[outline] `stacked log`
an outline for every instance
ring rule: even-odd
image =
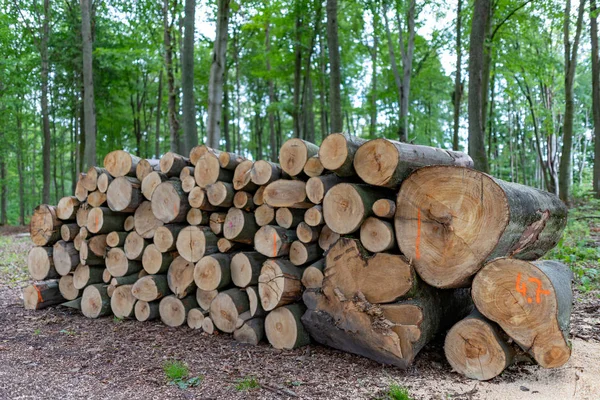
[[[567,336],[571,294],[569,269],[555,262],[536,261],[558,242],[566,222],[566,207],[553,195],[528,187],[502,181],[471,169],[473,161],[463,153],[379,139],[368,141],[342,134],[331,134],[320,147],[299,138],[286,141],[280,149],[279,163],[263,160],[253,162],[239,155],[197,145],[187,157],[169,151],[159,160],[144,160],[119,149],[106,155],[103,168],[93,167],[80,176],[75,195],[63,198],[57,206],[40,205],[31,219],[31,236],[35,246],[28,255],[29,272],[36,282],[23,292],[26,308],[37,309],[60,303],[78,309],[90,319],[108,315],[145,321],[158,319],[172,327],[184,325],[211,334],[218,332],[231,333],[236,341],[255,345],[264,339],[277,349],[291,349],[317,342],[403,368],[410,366],[421,349],[435,336],[450,329],[445,342],[446,356],[454,369],[473,379],[491,379],[524,353],[547,369],[563,365],[571,355]]]

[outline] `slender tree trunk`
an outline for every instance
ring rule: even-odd
[[[371,57],[372,71],[371,86],[370,105],[369,109],[370,113],[369,138],[373,139],[376,137],[377,117],[377,62],[378,56],[379,36],[378,31],[380,14],[379,16],[379,9],[374,1],[371,5],[371,12],[373,15],[373,43],[369,49]]]
[[[408,42],[405,50],[405,47],[402,38],[403,36],[401,31],[399,32],[400,42],[400,46],[402,57],[402,71],[403,73],[400,108],[400,114],[399,137],[401,142],[408,142],[408,119],[409,111],[410,91],[412,68],[414,51],[416,0],[410,0],[407,16]]]
[[[326,11],[327,9],[327,36],[330,67],[330,124],[331,122],[330,131],[333,133],[340,133],[343,129],[343,121],[341,93],[341,61],[339,48],[338,31],[338,11],[337,0],[327,0]]]
[[[0,225],[6,225],[8,221],[7,214],[7,208],[8,186],[7,178],[6,157],[6,152],[2,152],[0,155]],[[4,138],[4,134],[0,130],[0,142],[4,143],[3,142]]]
[[[164,0],[163,5],[164,50],[165,64],[168,86],[168,117],[170,137],[170,151],[175,152],[179,152],[179,122],[177,118],[178,113],[177,100],[177,91],[175,85],[173,55],[172,32],[172,25],[169,21],[169,0]]]
[[[228,77],[228,70],[226,69],[224,73],[223,92],[223,130],[225,142],[226,150],[227,152],[231,151],[231,141],[229,127],[230,116],[229,103],[229,92],[227,83]]]
[[[49,121],[48,92],[48,78],[49,70],[48,47],[50,31],[50,4],[49,0],[44,0],[43,4],[44,10],[44,18],[42,24],[42,34],[40,46],[41,64],[41,104],[43,136],[43,182],[42,203],[50,203],[50,193],[51,175],[50,171],[51,145],[51,135]]]
[[[460,109],[463,91],[462,78],[462,4],[462,0],[458,0],[457,8],[456,31],[456,51],[457,57],[456,66],[455,83],[453,95],[454,112],[453,115],[453,151],[459,151],[459,129]]]
[[[596,0],[590,0],[591,4],[590,9],[590,26],[592,57],[592,104],[594,131],[594,156],[593,179],[593,187],[596,197],[600,199],[600,61],[598,49],[598,34],[597,11]]]
[[[485,147],[484,129],[482,111],[483,93],[482,89],[484,68],[483,63],[484,60],[486,29],[490,6],[490,0],[475,0],[474,7],[470,39],[469,64],[469,83],[468,106],[469,132],[469,154],[473,159],[475,168],[484,172],[489,172],[488,162]]]
[[[239,50],[239,39],[237,35],[234,36],[234,53],[236,89],[236,132],[237,138],[236,136],[237,153],[241,155],[241,130],[240,125],[241,115],[240,92],[241,87],[240,78]]]
[[[96,121],[94,97],[93,71],[92,58],[92,44],[93,42],[91,26],[91,2],[88,0],[81,0],[82,20],[82,34],[83,62],[84,114],[85,139],[84,162],[85,168],[96,165]]]
[[[265,27],[265,46],[266,70],[268,82],[269,100],[269,106],[267,111],[269,123],[270,145],[270,158],[274,163],[277,159],[278,151],[275,128],[275,119],[273,109],[273,105],[275,101],[274,83],[271,74],[270,51],[270,22],[267,20]],[[297,137],[297,128],[296,87],[296,75],[295,73],[294,104],[295,111],[294,114],[294,137]],[[299,82],[299,77],[297,81]]]
[[[213,50],[208,92],[207,139],[207,145],[218,149],[220,141],[220,129],[222,109],[223,93],[223,81],[226,59],[226,51],[227,47],[230,0],[218,0],[218,6],[216,30],[216,36]]]
[[[162,99],[163,85],[163,69],[161,68],[159,75],[158,90],[157,109],[155,131],[155,146],[154,152],[156,160],[160,157],[160,134],[161,112]]]
[[[182,59],[182,90],[183,94],[182,99],[183,126],[185,147],[182,149],[184,154],[189,154],[190,150],[198,144],[198,135],[196,121],[196,113],[194,96],[194,25],[196,0],[185,0],[184,33]]]
[[[321,139],[324,140],[328,133],[328,118],[327,103],[328,105],[326,90],[326,72],[325,49],[321,32],[319,32],[319,45],[320,61],[319,88],[320,110],[320,119]]]
[[[22,126],[21,109],[17,106],[16,115],[16,124],[18,137],[17,142],[17,170],[19,182],[18,194],[19,196],[19,225],[25,225],[25,176],[23,155],[25,151],[23,147],[23,138],[24,134]],[[36,185],[31,185],[33,189]],[[32,195],[33,199],[36,196]],[[50,183],[48,180],[48,186]]]
[[[302,24],[300,2],[296,2],[295,31],[294,58],[294,84],[293,105],[294,109],[292,114],[293,118],[293,125],[294,137],[298,138],[302,138],[301,125],[301,108],[300,104],[301,82],[302,56],[302,38],[301,34]]]
[[[575,74],[576,74],[577,54],[582,30],[583,16],[585,5],[585,0],[580,0],[577,22],[576,23],[576,33],[571,46],[569,35],[570,25],[570,13],[571,0],[566,0],[564,26],[565,66],[565,108],[563,126],[563,145],[559,168],[559,197],[565,202],[569,202],[570,193],[572,158],[573,125],[574,113],[574,95],[573,90]]]
[[[314,115],[313,106],[314,96],[312,80],[309,74],[305,83],[307,92],[305,96],[305,101],[303,101],[303,105],[304,125],[303,129],[304,133],[304,137],[308,142],[315,143],[315,134]]]

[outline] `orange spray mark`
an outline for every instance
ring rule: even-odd
[[[422,210],[418,209],[417,228],[417,233],[415,245],[415,256],[416,260],[420,260],[420,249],[421,229],[421,211]]]
[[[276,257],[277,255],[277,237],[276,233],[273,233],[273,257]]]
[[[42,297],[41,290],[36,286],[34,286],[36,291],[37,291],[38,303],[39,304],[43,303],[43,299]]]
[[[526,283],[521,284],[521,273],[518,273],[516,280],[516,291],[524,296],[527,296],[527,287]]]
[[[540,280],[538,278],[534,278],[530,277],[529,281],[537,284],[536,295],[536,303],[540,304],[541,300],[541,294],[549,295],[551,291],[547,290],[544,290],[541,288],[542,284]]]

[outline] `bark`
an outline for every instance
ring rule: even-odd
[[[210,306],[210,317],[216,327],[223,332],[233,333],[237,327],[238,320],[242,313],[249,311],[249,299],[245,292],[237,288],[233,288],[218,294],[213,300]]]
[[[182,112],[183,116],[184,146],[181,151],[187,155],[191,149],[198,144],[198,136],[196,122],[196,113],[194,97],[194,28],[196,0],[185,0],[185,10],[184,25],[185,35],[183,41],[182,64]]]
[[[158,88],[157,109],[155,129],[154,155],[157,160],[160,156],[160,133],[161,111],[162,102],[163,84],[163,70],[162,67],[159,75]]]
[[[600,198],[600,61],[598,49],[598,34],[597,9],[596,0],[590,0],[590,28],[592,56],[592,104],[594,131],[594,155],[593,178],[593,189],[595,192],[596,198]]]
[[[168,117],[170,137],[170,150],[176,153],[179,149],[179,122],[177,118],[178,113],[177,94],[177,90],[175,84],[172,36],[173,24],[169,22],[169,0],[163,0],[163,25],[164,33],[163,37],[164,45],[164,49],[165,67],[167,75],[168,89]]]
[[[82,32],[83,74],[83,88],[84,96],[83,100],[84,114],[85,143],[84,158],[86,167],[90,167],[96,165],[96,118],[94,92],[92,54],[93,36],[91,21],[92,3],[88,0],[81,0],[82,23],[81,34]]]
[[[50,189],[51,179],[50,175],[51,149],[51,136],[49,120],[48,95],[48,86],[49,64],[48,48],[50,33],[50,21],[51,15],[50,4],[50,0],[44,0],[43,4],[44,10],[44,16],[42,24],[42,31],[40,47],[41,65],[41,106],[42,118],[43,140],[43,148],[42,152],[43,160],[43,180],[42,203],[50,203]],[[84,40],[84,64],[86,57],[86,40]],[[82,0],[82,8],[85,1],[86,0]],[[82,21],[84,21],[84,14],[82,14]],[[89,65],[91,74],[91,60]],[[89,55],[91,56],[91,49]]]
[[[24,308],[30,310],[36,310],[61,303],[64,301],[59,289],[57,281],[46,281],[44,282],[38,282],[28,286],[23,289]]]
[[[339,47],[338,30],[338,4],[337,0],[327,0],[326,6],[327,18],[327,39],[329,56],[330,70],[330,86],[329,91],[330,95],[329,99],[331,124],[330,129],[331,133],[338,133],[342,132],[343,126],[342,104],[341,93],[341,60]]]
[[[270,139],[270,157],[271,161],[276,161],[278,151],[275,128],[274,110],[273,109],[275,101],[274,84],[271,74],[270,51],[271,47],[270,42],[270,22],[267,20],[265,28],[265,46],[266,68],[266,72],[268,79],[269,103],[268,112]],[[294,99],[296,102],[296,92],[294,92]],[[296,128],[296,121],[294,118],[294,128]]]
[[[456,61],[455,84],[454,83],[453,102],[454,107],[453,120],[453,151],[459,151],[459,129],[460,109],[463,92],[462,75],[462,28],[461,30],[462,22],[462,0],[458,0],[457,4],[456,23],[456,52],[457,56]]]

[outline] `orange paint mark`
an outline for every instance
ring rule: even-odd
[[[516,280],[516,291],[524,296],[529,304],[533,303],[533,299],[531,297],[527,297],[527,282],[521,282],[521,273],[518,273]],[[537,304],[541,304],[541,294],[549,295],[551,291],[542,289],[542,282],[537,278],[533,277],[529,277],[528,281],[537,284],[535,300]]]
[[[531,298],[527,298],[527,302],[530,303],[532,303],[532,299]]]
[[[417,233],[415,245],[415,256],[416,260],[420,260],[420,249],[421,229],[421,211],[422,210],[418,209],[417,228]]]
[[[276,257],[277,255],[277,236],[275,232],[273,234],[273,257]]]
[[[536,295],[536,303],[540,304],[541,300],[541,294],[549,295],[551,291],[547,290],[543,290],[541,281],[537,278],[532,278],[531,276],[528,280],[532,282],[537,284]]]
[[[43,303],[43,299],[42,297],[41,290],[36,286],[34,286],[36,291],[37,291],[38,299],[38,304],[39,304]]]
[[[521,284],[521,273],[518,273],[516,280],[516,291],[524,296],[527,296],[527,287],[526,283]]]

